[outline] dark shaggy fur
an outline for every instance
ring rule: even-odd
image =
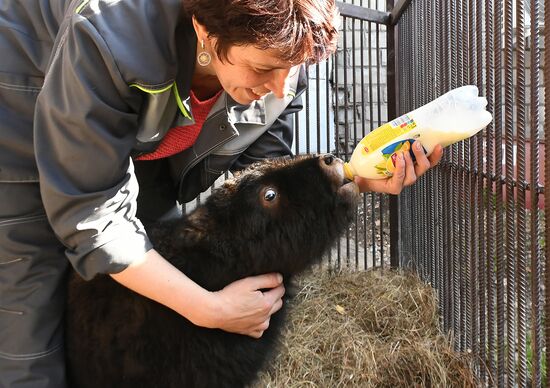
[[[151,227],[148,232],[157,250],[168,260],[207,290],[217,290],[242,277],[272,272],[283,273],[286,285],[293,275],[318,262],[350,222],[358,195],[357,187],[352,183],[344,184],[341,160],[326,155],[283,161],[270,161],[254,165],[213,192],[206,202],[187,217]],[[87,283],[73,275],[69,284],[69,299],[67,317],[67,346],[68,364],[73,388],[97,387],[114,388],[166,388],[175,387],[236,388],[245,386],[252,382],[269,357],[273,356],[285,317],[285,307],[272,316],[269,328],[260,339],[197,327],[170,310],[122,287],[107,276],[99,276]]]

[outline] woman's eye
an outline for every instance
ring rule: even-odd
[[[264,195],[264,199],[267,201],[272,201],[276,198],[277,194],[275,190],[271,189],[267,189]]]

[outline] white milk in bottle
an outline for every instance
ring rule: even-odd
[[[420,141],[427,155],[430,155],[437,144],[445,147],[474,135],[488,125],[493,116],[485,109],[487,104],[486,98],[478,96],[478,90],[476,86],[468,85],[450,91],[427,104],[375,129],[362,139],[356,147],[349,161],[344,166],[346,177],[350,179],[356,176],[372,179],[382,179],[392,176],[395,166],[396,157],[399,152],[410,152],[414,159],[411,148],[412,143],[416,140]]]

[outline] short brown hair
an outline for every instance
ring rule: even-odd
[[[230,46],[252,45],[260,49],[274,49],[280,52],[282,60],[294,64],[306,62],[315,63],[327,58],[336,48],[338,30],[339,16],[334,0],[183,0],[184,9],[188,17],[195,16],[196,20],[205,27],[209,35],[217,39],[216,52],[220,59],[227,59],[227,52]]]

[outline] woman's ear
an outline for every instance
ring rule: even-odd
[[[193,14],[192,19],[193,26],[195,31],[199,42],[204,41],[206,42],[208,39],[208,32],[204,26],[197,21],[195,16]]]
[[[204,41],[204,47],[209,54],[214,58],[216,54],[215,50],[215,46],[217,41],[215,37],[211,37],[206,27],[196,20],[195,16],[193,14],[192,19],[193,26],[198,40],[198,49]]]

